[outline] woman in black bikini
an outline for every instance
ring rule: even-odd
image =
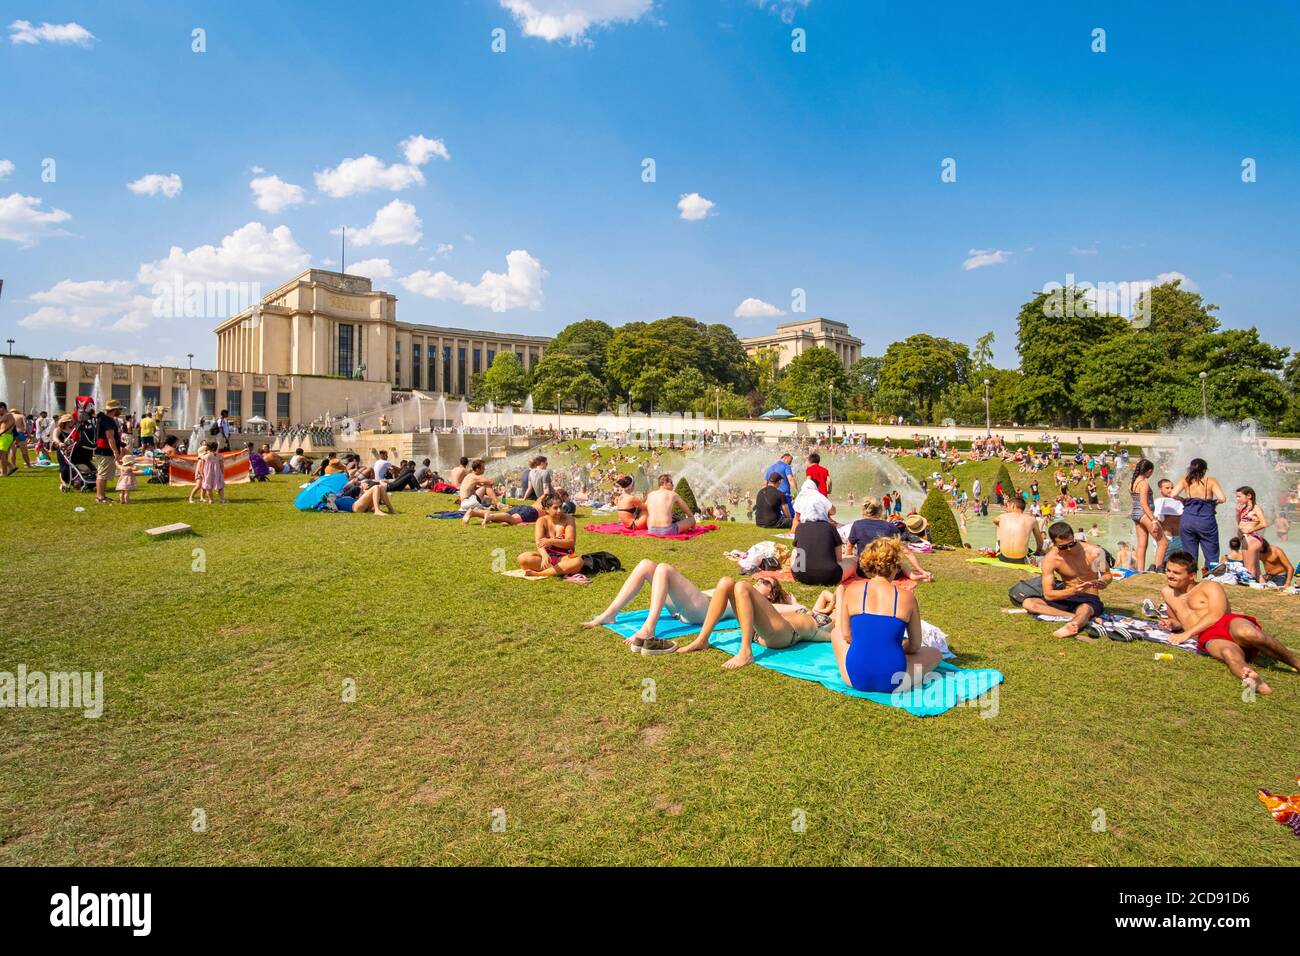
[[[621,524],[627,529],[643,529],[647,527],[648,521],[648,513],[643,500],[631,491],[634,482],[631,475],[620,475],[615,480],[615,486],[621,490],[616,494],[614,503]]]

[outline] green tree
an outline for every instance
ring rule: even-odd
[[[915,334],[900,342],[891,343],[883,357],[879,380],[879,391],[898,397],[914,396],[915,406],[926,422],[932,422],[935,402],[954,384],[965,384],[969,381],[970,357],[968,348],[963,343],[924,334]]]
[[[653,371],[661,372],[665,382],[684,369],[693,368],[700,371],[708,385],[718,384],[748,391],[757,379],[757,371],[733,333],[724,326],[707,326],[690,317],[672,316],[650,323],[631,323],[616,329],[607,349],[606,376],[613,390],[620,394],[632,394],[636,383],[641,376]]]
[[[533,368],[532,394],[537,405],[547,408],[556,408],[558,398],[562,393],[567,400],[573,397],[572,384],[578,377],[584,374],[590,375],[585,366],[579,359],[565,353],[548,349]]]
[[[779,391],[784,405],[795,414],[810,418],[824,417],[830,413],[831,391],[833,387],[837,405],[841,407],[848,392],[846,370],[835,352],[827,348],[815,347],[800,354],[786,367],[779,382]]]
[[[606,379],[605,369],[609,345],[616,331],[606,322],[588,319],[570,324],[560,331],[547,349],[547,353],[557,351],[571,356],[583,363],[591,374],[601,381]]]
[[[699,513],[699,509],[697,501],[692,489],[686,478],[682,476],[676,484],[675,490],[679,497],[686,502],[689,507],[691,514]]]
[[[858,359],[849,368],[847,374],[847,386],[851,408],[861,411],[876,411],[876,400],[881,369],[883,362],[883,358],[866,356]]]
[[[711,396],[712,390],[702,373],[693,367],[686,367],[665,381],[662,390],[660,403],[664,412],[684,412],[692,409],[694,405],[707,391]]]
[[[641,403],[645,411],[654,411],[656,406],[662,405],[662,398],[666,387],[670,379],[668,372],[658,367],[652,367],[644,370],[633,382],[628,390],[632,399]]]
[[[497,353],[492,364],[484,375],[481,394],[476,392],[483,400],[491,400],[500,404],[509,404],[522,402],[529,390],[528,375],[514,351],[505,351]]]
[[[1098,313],[1082,291],[1069,287],[1052,292],[1040,292],[1021,307],[1017,322],[1018,332],[1017,347],[1023,377],[1015,417],[1021,421],[1039,424],[1076,424],[1085,414],[1079,405],[1079,392],[1073,387],[1085,354],[1092,346],[1125,331],[1128,326],[1123,317]]]

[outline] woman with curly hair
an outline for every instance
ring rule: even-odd
[[[904,693],[923,682],[926,674],[935,668],[941,659],[941,650],[923,645],[919,605],[912,591],[900,589],[896,581],[904,553],[904,545],[897,538],[878,538],[864,548],[859,559],[859,577],[839,586],[835,595],[836,625],[832,633],[832,642],[841,674],[848,686],[860,691]]]

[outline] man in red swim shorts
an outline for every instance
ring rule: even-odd
[[[1264,632],[1255,617],[1232,613],[1224,587],[1215,581],[1195,581],[1196,561],[1190,553],[1180,550],[1166,555],[1166,586],[1161,593],[1168,607],[1167,625],[1172,629],[1180,628],[1184,639],[1194,638],[1203,652],[1222,661],[1232,674],[1261,694],[1271,694],[1271,689],[1249,665],[1261,652],[1300,671],[1300,655]]]

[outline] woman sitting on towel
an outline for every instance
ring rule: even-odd
[[[629,529],[645,529],[648,523],[648,515],[644,501],[637,495],[632,492],[634,481],[631,475],[621,475],[615,478],[614,483],[617,489],[613,503],[622,527]]]
[[[730,669],[752,662],[752,652],[744,659],[752,641],[757,638],[764,647],[785,647],[799,640],[828,640],[833,595],[825,591],[811,612],[797,604],[777,581],[759,577],[753,582],[737,582],[725,576],[711,592],[702,591],[670,564],[644,559],[637,565],[605,611],[585,623],[585,627],[597,627],[612,623],[620,611],[635,598],[647,581],[651,583],[651,598],[645,624],[625,642],[634,653],[654,655],[678,651],[675,642],[655,637],[655,627],[665,607],[681,621],[702,626],[701,636],[681,651],[698,650],[707,645],[709,635],[719,621],[734,617],[742,629],[742,651],[724,665]],[[814,636],[823,629],[828,629],[825,637]]]
[[[922,646],[921,617],[918,602],[911,591],[900,589],[895,581],[903,558],[904,545],[896,538],[878,538],[863,549],[859,562],[860,579],[854,579],[840,586],[836,595],[837,618],[832,641],[841,675],[849,686],[859,691],[904,693],[923,682],[924,676],[938,664],[942,656],[938,648]]]
[[[581,572],[583,565],[582,557],[576,553],[576,523],[573,515],[564,512],[561,494],[554,492],[544,493],[538,504],[541,513],[536,522],[534,536],[536,549],[519,554],[517,559],[519,567],[525,571],[526,576],[568,576]]]

